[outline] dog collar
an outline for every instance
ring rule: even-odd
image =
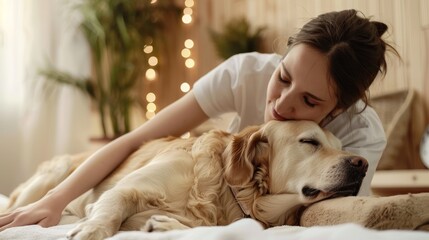
[[[239,201],[237,197],[237,191],[235,187],[230,186],[230,188],[231,192],[234,197],[234,198],[239,206],[243,214],[243,218],[251,218],[250,212],[248,208],[243,205],[242,202]]]

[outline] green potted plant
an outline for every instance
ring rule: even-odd
[[[143,49],[146,44],[154,45],[162,41],[167,17],[171,19],[171,15],[180,16],[181,9],[171,0],[159,0],[155,2],[148,0],[133,1],[127,0],[88,0],[77,6],[83,18],[80,27],[89,44],[92,58],[93,75],[87,79],[79,78],[51,67],[41,70],[41,74],[54,82],[68,84],[76,87],[90,96],[95,104],[100,117],[100,123],[103,133],[103,137],[109,139],[117,137],[131,130],[130,121],[131,108],[140,101],[136,91],[141,91],[139,85],[148,66],[148,55],[143,53]],[[157,47],[153,46],[155,52]]]
[[[236,54],[240,53],[256,51],[260,51],[262,48],[262,43],[263,39],[262,34],[266,27],[259,27],[253,30],[250,23],[246,18],[242,17],[243,18],[236,18],[231,20],[225,24],[223,30],[219,32],[213,30],[209,30],[210,36],[219,57],[226,59]]]

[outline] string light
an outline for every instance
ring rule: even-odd
[[[148,64],[151,66],[156,66],[158,63],[158,58],[154,56],[151,56],[148,60]]]
[[[193,68],[195,66],[195,62],[192,58],[188,58],[187,60],[186,58],[185,65],[187,68]]]
[[[146,96],[146,99],[148,103],[146,106],[146,111],[145,115],[148,120],[152,118],[156,115],[156,111],[157,107],[155,103],[156,97],[156,96],[153,92],[149,92]],[[145,73],[146,78],[148,81],[152,81],[156,79],[157,75],[156,70],[153,68],[148,68]],[[153,53],[154,48],[152,44],[153,44],[153,39],[149,38],[147,42],[149,43],[143,47],[145,48],[143,49],[144,53],[148,54],[148,55]],[[157,57],[155,56],[151,56],[147,59],[148,63],[151,67],[155,67],[158,63],[159,62]],[[158,1],[156,0],[152,0],[150,4],[154,4]]]
[[[186,47],[182,49],[181,54],[182,56],[185,60],[185,66],[189,69],[193,68],[195,65],[195,60],[189,57],[192,55],[191,50],[194,46],[194,41],[189,38],[184,41],[184,46]],[[192,22],[192,17],[193,11],[192,7],[194,6],[194,0],[185,0],[185,6],[186,6],[183,10],[183,14],[182,19],[183,23],[188,24]],[[180,90],[184,93],[186,93],[190,91],[191,87],[189,83],[185,82],[183,82],[180,86]]]
[[[190,87],[191,88],[189,84],[190,83],[184,82],[183,82],[180,87],[181,91],[185,93],[190,91]]]
[[[149,103],[148,103],[146,107],[147,109],[146,115],[147,119],[151,119],[152,118],[156,115],[155,112],[157,107],[155,106],[157,105],[152,102],[151,102]]]
[[[185,3],[186,9],[185,7],[183,11],[184,15],[182,17],[182,22],[186,24],[190,24],[192,21],[192,17],[193,11],[191,7],[195,6],[194,5],[194,1],[192,0],[186,0]]]
[[[146,95],[146,101],[147,99],[148,103],[146,107],[147,110],[146,115],[145,113],[147,119],[151,119],[152,118],[156,115],[155,112],[157,108],[156,104],[154,102],[156,99],[156,95],[154,93],[150,92]]]
[[[185,9],[184,7],[183,13],[186,15],[192,15],[193,13],[193,12],[192,8],[188,7],[186,7]]]
[[[147,54],[149,54],[153,52],[153,46],[151,45],[146,45],[145,47],[144,45],[144,50],[143,51]]]
[[[149,103],[148,103],[146,107],[147,109],[147,111],[151,112],[155,112],[157,108],[156,106],[157,105],[152,102],[151,102]]]
[[[186,14],[182,16],[182,22],[186,24],[188,24],[192,22],[192,16],[188,14]]]
[[[195,66],[195,59],[190,58],[192,54],[191,50],[194,46],[194,42],[191,38],[184,40],[184,47],[181,52],[181,56],[185,59],[185,66],[190,69]],[[155,103],[156,97],[155,93],[151,92],[146,94],[146,99],[148,103],[146,106],[147,111],[146,114],[146,118],[149,119],[153,118],[156,114],[157,107]],[[182,22],[185,24],[190,24],[193,20],[193,10],[192,8],[195,4],[194,0],[185,0],[185,6],[186,6],[183,10]],[[156,79],[157,75],[156,71],[152,68],[147,68],[145,75],[147,80],[152,81]],[[157,56],[150,56],[148,59],[148,64],[152,67],[156,66],[159,62]],[[180,90],[184,93],[189,92],[191,88],[190,84],[184,81],[180,86]],[[153,51],[152,41],[149,41],[150,44],[144,46],[144,52],[147,54],[151,54]],[[182,138],[190,138],[190,133],[188,132],[184,134],[183,133]],[[155,4],[158,0],[151,0],[151,4]]]
[[[155,102],[156,98],[156,95],[154,93],[150,92],[146,95],[146,98],[147,102],[151,103]]]
[[[146,71],[145,75],[148,80],[151,81],[155,80],[156,76],[156,71],[154,69],[150,68],[149,67]]]
[[[190,57],[191,53],[190,49],[186,48],[184,48],[183,50],[182,48],[181,54],[183,58],[187,58]]]
[[[194,45],[194,43],[192,39],[186,39],[184,43],[185,47],[189,49],[192,49]]]
[[[192,0],[185,0],[185,6],[190,8],[194,6],[194,1]]]
[[[150,111],[146,112],[146,114],[145,114],[147,119],[150,119],[154,117],[155,115],[155,113],[153,112],[148,112]]]

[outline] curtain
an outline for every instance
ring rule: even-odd
[[[85,95],[73,87],[55,84],[45,79],[38,72],[49,64],[74,75],[89,76],[91,70],[89,49],[83,36],[79,31],[80,17],[74,6],[78,1],[40,0],[36,1],[18,0],[0,0],[0,87],[1,91],[0,114],[1,123],[0,136],[0,193],[7,194],[21,182],[28,178],[42,161],[47,160],[56,155],[80,152],[89,149],[90,119],[90,99]]]

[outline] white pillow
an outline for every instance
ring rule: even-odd
[[[7,205],[9,200],[7,196],[0,194],[0,213],[5,209]]]

